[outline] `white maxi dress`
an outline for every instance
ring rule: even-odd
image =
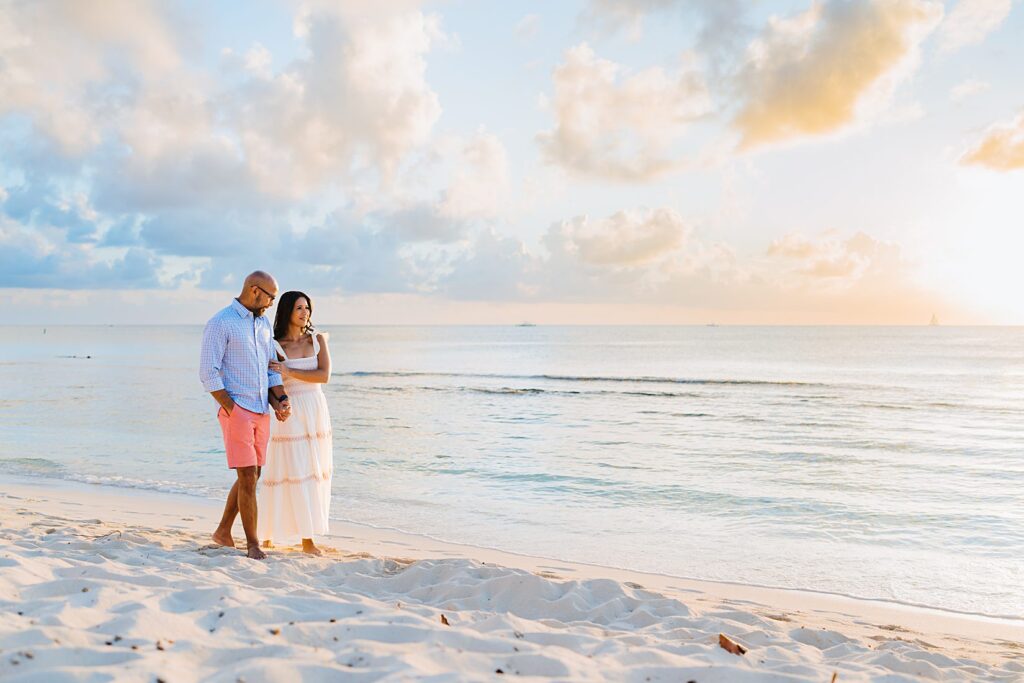
[[[282,385],[290,401],[292,412],[286,421],[280,422],[271,416],[270,438],[265,465],[262,470],[258,500],[258,538],[281,544],[293,544],[304,538],[312,538],[328,533],[328,526],[333,468],[332,428],[326,400],[320,384],[285,378]],[[280,344],[275,341],[277,351],[288,368],[300,370],[314,370],[318,367],[319,341],[313,332],[314,356],[289,360]]]

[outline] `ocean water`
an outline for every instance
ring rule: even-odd
[[[1024,615],[1024,328],[663,327],[346,327],[330,327],[334,374],[325,389],[334,425],[335,467],[332,517],[459,542],[550,557],[689,577],[828,592],[998,616]],[[0,327],[0,472],[174,491],[221,500],[230,484],[213,403],[196,378],[201,326],[155,327]]]

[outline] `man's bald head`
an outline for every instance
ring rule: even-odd
[[[239,302],[257,316],[261,316],[272,304],[278,292],[278,285],[275,279],[265,271],[258,270],[249,274],[245,279],[241,293],[238,298]]]
[[[249,274],[245,279],[244,284],[244,288],[248,288],[255,285],[263,287],[276,294],[278,286],[276,280],[268,272],[257,270]],[[273,286],[273,290],[269,289]]]

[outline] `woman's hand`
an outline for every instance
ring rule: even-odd
[[[269,363],[269,368],[270,370],[279,374],[283,377],[289,377],[289,371],[288,367],[281,362],[272,359]]]

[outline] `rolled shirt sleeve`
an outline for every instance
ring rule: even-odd
[[[205,391],[210,392],[225,389],[222,374],[222,367],[227,341],[226,331],[222,323],[216,318],[207,323],[204,329],[199,366],[199,376]]]
[[[268,331],[265,344],[266,356],[269,359],[267,371],[268,389],[277,386],[283,386],[283,380],[280,373],[274,371],[269,368],[269,360],[276,360],[277,358],[273,336],[272,326],[266,318],[262,318],[263,323]]]

